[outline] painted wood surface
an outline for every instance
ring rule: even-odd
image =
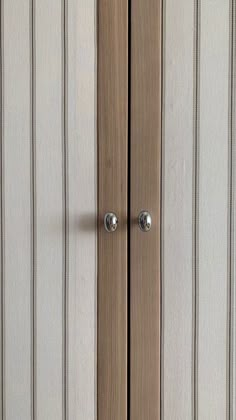
[[[36,341],[35,345],[36,355],[36,403],[38,420],[48,418],[62,420],[63,416],[62,408],[65,403],[64,362],[64,342],[65,338],[64,317],[65,298],[64,293],[66,277],[65,268],[64,205],[64,178],[63,169],[65,156],[64,151],[65,140],[63,118],[63,103],[64,99],[62,66],[63,62],[62,39],[62,18],[63,14],[62,3],[54,0],[49,3],[45,0],[38,0],[35,4],[35,141],[35,159],[36,173],[35,186],[36,202],[35,206],[36,220],[36,260],[35,299],[36,303],[35,318]]]
[[[31,420],[31,354],[31,322],[32,318],[31,303],[31,168],[31,151],[30,104],[31,100],[30,91],[30,30],[29,26],[30,12],[28,0],[17,2],[11,0],[5,2],[2,10],[3,16],[3,30],[3,79],[4,83],[3,92],[4,103],[3,120],[3,143],[4,147],[2,157],[4,174],[2,180],[4,191],[3,203],[4,219],[4,236],[2,240],[4,249],[3,298],[4,304],[3,309],[4,313],[3,350],[4,361],[3,384],[3,418],[10,420],[17,419]]]
[[[164,14],[164,45],[163,144],[163,241],[162,303],[163,307],[162,332],[162,419],[224,419],[233,418],[234,377],[232,373],[233,369],[234,336],[233,301],[229,291],[233,291],[232,267],[234,245],[232,211],[232,190],[231,180],[234,164],[232,141],[234,130],[231,113],[233,76],[231,66],[233,59],[231,48],[235,41],[232,37],[232,6],[235,2],[223,1],[210,2],[206,1],[190,2],[180,1],[178,5],[166,0]]]
[[[193,357],[193,272],[194,268],[193,251],[193,220],[194,170],[193,166],[194,158],[194,79],[194,0],[181,0],[178,4],[173,0],[166,0],[164,11],[164,55],[163,113],[163,117],[162,198],[162,368],[162,420],[191,420],[193,405],[192,399],[193,385],[192,361]]]
[[[96,173],[96,4],[93,0],[65,1],[25,0],[21,1],[1,1],[1,103],[1,232],[1,369],[3,373],[0,388],[1,411],[0,418],[7,420],[46,420],[68,420],[78,418],[92,420],[96,419],[96,192],[97,186]]]
[[[96,9],[94,0],[69,0],[68,5],[67,45],[68,68],[67,125],[67,134],[68,138],[67,149],[68,235],[68,290],[68,306],[67,310],[68,318],[68,360],[67,364],[68,372],[68,419],[96,420],[96,322],[97,315],[96,306],[97,295],[96,282],[97,276],[96,237],[97,167],[96,104]]]
[[[228,295],[228,206],[229,202],[228,191],[229,152],[228,148],[229,140],[229,12],[229,1],[214,1],[214,7],[207,1],[202,1],[199,13],[200,34],[199,47],[199,167],[198,175],[199,181],[198,197],[199,215],[198,227],[199,227],[198,308],[198,415],[200,419],[226,419],[228,384],[227,386],[228,332],[228,309],[227,305]]]

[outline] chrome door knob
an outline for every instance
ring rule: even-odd
[[[141,211],[139,215],[138,220],[139,228],[140,228],[142,232],[146,232],[150,231],[152,223],[152,219],[150,213],[147,211]]]
[[[118,226],[118,219],[115,213],[109,212],[105,214],[104,219],[104,226],[107,232],[111,233],[116,231],[116,230]]]

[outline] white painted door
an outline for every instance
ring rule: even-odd
[[[96,350],[96,176],[96,117],[95,113],[96,13],[94,0],[1,0],[1,208],[0,219],[1,233],[0,250],[1,283],[0,364],[0,419],[7,420],[94,420],[96,408]]]
[[[236,419],[235,402],[235,263],[235,236],[234,232],[235,218],[235,22],[235,0],[165,0],[163,16],[164,49],[163,54],[163,184],[162,212],[163,216],[162,235],[162,420],[232,420]]]

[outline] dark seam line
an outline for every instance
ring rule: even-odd
[[[36,258],[35,240],[36,238],[35,232],[36,226],[35,227],[36,215],[36,205],[35,200],[36,196],[35,185],[35,119],[35,5],[34,0],[32,0],[31,5],[30,25],[31,29],[30,39],[31,59],[31,80],[30,84],[31,94],[31,165],[31,260],[32,290],[31,301],[32,319],[31,334],[32,346],[31,350],[32,354],[32,361],[31,366],[32,372],[31,376],[32,382],[32,419],[36,420],[36,369],[36,340],[35,336],[36,326],[36,268],[35,264]]]
[[[199,315],[198,301],[199,281],[198,277],[199,273],[198,268],[198,247],[199,213],[199,84],[200,64],[199,66],[200,54],[200,0],[196,0],[195,11],[195,23],[196,27],[195,38],[195,106],[195,131],[194,135],[195,139],[194,144],[194,212],[194,303],[194,330],[193,335],[194,345],[193,354],[194,352],[193,393],[193,414],[194,420],[198,420],[198,313]]]
[[[68,224],[67,201],[68,197],[67,182],[67,171],[68,167],[67,162],[67,143],[68,139],[67,126],[67,61],[67,13],[68,7],[67,0],[63,0],[63,96],[62,100],[63,112],[63,167],[64,165],[63,172],[63,211],[64,215],[63,252],[64,267],[63,280],[63,349],[63,395],[63,406],[64,410],[63,415],[65,420],[67,419],[67,414],[68,410],[67,403],[67,285],[68,259],[67,261],[68,253],[68,248],[67,244],[68,238]]]
[[[132,32],[132,0],[129,0],[128,5],[128,99],[128,151],[127,149],[128,157],[127,161],[128,165],[127,176],[127,195],[128,193],[127,202],[128,207],[127,210],[127,325],[127,381],[127,419],[130,420],[131,416],[131,260],[131,216],[131,198],[130,194],[131,192],[131,63],[131,54],[132,42],[131,38]]]
[[[164,236],[163,232],[164,224],[164,157],[164,85],[165,81],[164,76],[164,58],[165,50],[164,43],[165,45],[164,30],[164,6],[165,0],[161,1],[161,136],[160,177],[160,419],[164,418],[164,354],[164,314],[163,310],[164,294],[164,266],[163,262],[164,254]]]
[[[231,11],[232,15],[230,19],[231,28],[230,41],[230,78],[229,84],[230,92],[230,101],[229,108],[230,106],[229,121],[229,166],[230,164],[229,173],[229,196],[228,200],[229,208],[229,219],[228,244],[229,248],[228,273],[228,304],[229,306],[227,311],[228,323],[228,356],[227,354],[228,361],[227,365],[228,375],[227,394],[228,392],[227,410],[227,415],[228,419],[232,418],[231,395],[232,389],[232,384],[233,374],[231,369],[232,355],[232,347],[233,343],[232,336],[232,303],[233,277],[233,266],[232,268],[233,258],[232,252],[233,246],[232,224],[233,218],[233,149],[233,122],[234,86],[234,80],[233,76],[234,70],[234,64],[233,60],[234,46],[234,0],[232,0],[231,7]]]

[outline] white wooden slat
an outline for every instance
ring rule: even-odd
[[[163,203],[162,213],[163,217],[163,228],[162,297],[162,320],[163,324],[162,343],[162,420],[190,420],[192,413],[192,340],[193,280],[192,235],[193,212],[193,161],[194,139],[194,114],[193,110],[194,72],[194,0],[182,0],[178,2],[174,0],[166,0],[164,10],[164,80],[163,103]]]
[[[201,420],[217,419],[221,420],[226,419],[227,405],[227,369],[227,310],[228,270],[227,266],[228,256],[227,250],[228,208],[228,134],[229,68],[229,1],[215,0],[214,4],[206,0],[202,0],[200,10],[200,70],[199,135],[199,308],[198,361],[198,415]]]
[[[69,207],[69,247],[68,308],[68,408],[69,420],[80,419],[95,420],[96,416],[96,326],[95,322],[96,316],[96,187],[96,147],[95,82],[96,78],[95,67],[95,39],[96,29],[95,24],[96,10],[94,0],[70,0],[68,4],[68,140],[68,185]]]
[[[4,204],[5,224],[4,250],[5,254],[5,274],[4,278],[5,290],[4,298],[5,302],[4,327],[5,342],[4,347],[5,365],[4,386],[4,404],[5,418],[9,420],[22,419],[31,420],[31,267],[31,175],[30,156],[31,152],[30,123],[30,7],[29,0],[23,0],[19,2],[14,0],[3,1],[4,41],[4,118],[3,122],[4,140],[4,180],[5,200]]]
[[[64,287],[64,265],[63,216],[64,212],[63,175],[63,122],[62,118],[63,108],[62,104],[63,90],[63,73],[62,69],[63,53],[62,31],[63,27],[63,6],[61,1],[55,0],[35,0],[35,97],[35,104],[36,166],[36,256],[36,340],[36,398],[37,420],[63,420],[63,407],[64,373],[63,369],[64,353],[64,347],[63,343],[64,333],[63,293]]]

